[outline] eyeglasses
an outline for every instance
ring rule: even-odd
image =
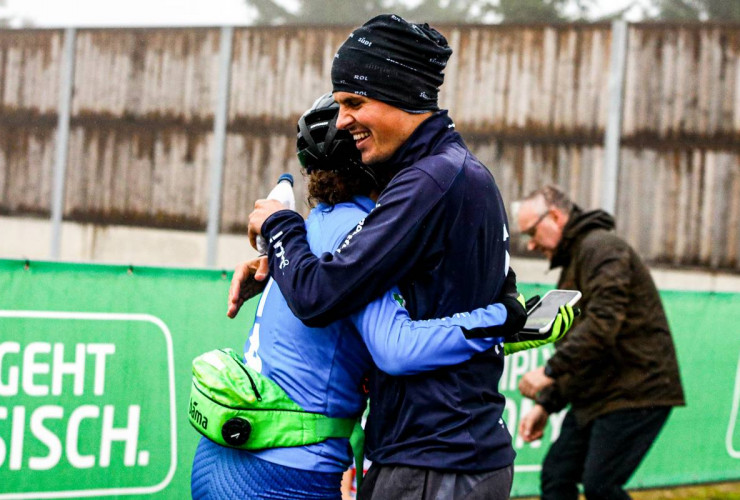
[[[539,217],[530,227],[525,230],[521,232],[523,236],[530,238],[534,237],[538,226],[545,218],[550,212],[549,210],[540,215]]]

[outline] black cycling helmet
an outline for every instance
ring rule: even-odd
[[[355,170],[368,174],[377,185],[374,173],[361,162],[359,152],[350,133],[346,130],[337,130],[336,123],[340,106],[335,102],[331,94],[327,93],[318,98],[309,109],[299,118],[297,128],[297,156],[304,169],[309,173],[315,170],[342,170],[346,169]]]

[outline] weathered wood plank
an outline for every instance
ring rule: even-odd
[[[740,28],[706,23],[699,25],[630,25],[629,32],[617,214],[619,228],[649,260],[740,270]],[[209,193],[213,119],[218,78],[219,28],[79,30],[64,217],[196,229],[204,227]],[[567,188],[581,205],[595,207],[600,203],[611,33],[609,25],[440,27],[454,50],[440,98],[469,144],[494,173],[508,203],[547,182]],[[329,73],[334,53],[349,31],[345,28],[243,28],[235,29],[221,227],[241,232],[255,199],[263,197],[283,170],[301,176],[294,154],[295,120],[315,97],[330,89]],[[0,210],[47,213],[54,151],[59,72],[63,32],[59,30],[0,31]],[[300,200],[304,199],[303,182],[297,182]]]

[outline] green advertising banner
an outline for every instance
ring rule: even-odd
[[[235,321],[225,316],[230,275],[216,271],[206,271],[44,263],[0,260],[0,499],[106,497],[180,499],[189,498],[189,471],[199,436],[191,427],[186,416],[191,380],[191,359],[212,348],[232,347],[241,352],[255,309],[249,306]]]
[[[254,313],[254,301],[233,321],[225,316],[230,273],[214,271],[67,264],[0,260],[0,499],[107,497],[177,499],[189,498],[189,480],[192,458],[199,438],[186,419],[192,358],[212,348],[227,347],[242,350]],[[737,423],[740,388],[740,294],[713,294],[666,291],[662,293],[676,342],[688,406],[674,411],[663,433],[629,485],[635,488],[735,479],[740,479],[740,429]],[[549,444],[557,437],[564,413],[552,415],[543,440],[527,445],[517,435],[518,422],[532,404],[517,393],[517,382],[525,372],[542,365],[553,352],[547,348],[519,353],[508,358],[500,386],[507,399],[506,419],[518,453],[513,495],[537,495],[540,465]],[[521,285],[526,296],[546,291],[545,286]]]

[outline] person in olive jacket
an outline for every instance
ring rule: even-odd
[[[583,313],[575,322],[568,336],[556,345],[556,351],[545,366],[525,374],[519,384],[520,392],[538,403],[520,421],[520,434],[527,443],[541,438],[549,415],[570,405],[559,436],[548,452],[542,467],[541,486],[543,499],[578,499],[578,483],[582,483],[586,499],[630,498],[623,488],[657,437],[673,407],[685,404],[674,345],[659,294],[648,270],[634,250],[614,233],[615,222],[612,216],[602,210],[584,211],[572,202],[566,194],[554,186],[546,186],[532,193],[520,202],[517,219],[520,232],[529,239],[527,249],[540,251],[550,260],[551,268],[563,267],[557,288],[581,290],[583,296],[579,304]]]

